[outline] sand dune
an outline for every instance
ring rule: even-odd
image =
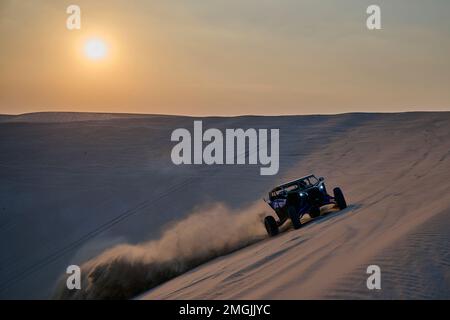
[[[0,297],[5,298],[46,298],[52,296],[57,282],[69,263],[110,267],[111,256],[140,264],[138,276],[132,267],[121,275],[122,286],[130,289],[127,293],[134,294],[152,286],[153,255],[168,253],[169,269],[181,261],[188,248],[175,249],[159,248],[171,232],[182,226],[200,211],[208,217],[208,223],[225,223],[213,218],[215,203],[226,209],[226,226],[235,225],[243,237],[235,241],[235,228],[225,227],[220,233],[214,228],[194,229],[200,239],[221,239],[201,248],[209,254],[200,261],[206,263],[196,267],[198,260],[171,273],[164,280],[183,272],[187,272],[138,296],[147,299],[197,298],[269,298],[450,298],[449,244],[450,176],[450,113],[406,113],[402,114],[348,114],[332,116],[220,117],[203,118],[205,126],[221,128],[280,128],[280,174],[274,177],[259,177],[258,168],[249,166],[176,167],[170,163],[170,132],[176,128],[192,126],[193,118],[164,116],[97,116],[92,114],[72,116],[66,122],[67,116],[40,117],[37,121],[2,120],[0,127],[0,176],[1,230]],[[257,217],[268,210],[260,199],[272,185],[312,172],[325,177],[329,186],[341,185],[351,205],[345,211],[324,213],[320,218],[309,222],[300,230],[287,230],[276,238],[268,239],[264,235],[254,221],[243,217]],[[366,290],[365,266],[378,263],[382,271],[382,290],[378,292]],[[113,292],[117,287],[117,279],[107,277],[100,282]],[[77,297],[97,297],[94,284],[91,296],[82,294]],[[190,237],[189,228],[185,228],[182,240]],[[132,258],[120,251],[125,245]],[[205,260],[226,254],[211,261]]]
[[[66,112],[34,112],[36,113],[31,113],[16,115],[0,115],[0,122],[19,123],[60,123],[71,122],[94,121],[100,121],[116,119],[123,119],[144,118],[153,117],[149,115],[134,114],[94,113]]]
[[[302,229],[285,233],[274,239],[268,239],[237,253],[217,260],[173,280],[146,294],[143,298],[218,298],[222,299],[243,298],[287,299],[312,298],[450,298],[450,266],[448,226],[450,209],[449,158],[450,145],[447,114],[434,119],[428,115],[410,115],[388,115],[381,121],[366,122],[363,126],[350,130],[322,149],[312,153],[297,166],[288,176],[294,177],[297,172],[319,172],[327,177],[329,181],[343,187],[351,204],[348,209],[323,216]],[[365,284],[367,277],[365,270],[370,263],[381,266],[383,283],[381,291],[368,291]]]

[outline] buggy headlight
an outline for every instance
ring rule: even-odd
[[[322,186],[321,184],[319,187],[320,190],[323,190],[324,188],[323,184]]]
[[[306,194],[302,192],[298,195],[300,195],[300,197],[306,196]]]

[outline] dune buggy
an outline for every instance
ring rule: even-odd
[[[316,178],[313,174],[305,177],[292,181],[276,187],[269,192],[269,200],[264,199],[275,212],[279,220],[277,220],[272,216],[266,216],[264,220],[264,224],[268,234],[273,237],[278,234],[280,226],[290,219],[294,228],[297,229],[301,227],[301,219],[304,214],[308,213],[311,218],[319,217],[320,213],[320,208],[325,205],[333,204],[341,210],[346,208],[347,206],[343,193],[339,187],[333,188],[333,196],[328,194],[325,186],[324,177]]]

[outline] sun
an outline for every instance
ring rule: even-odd
[[[94,38],[86,41],[84,45],[84,53],[87,58],[93,60],[101,60],[105,58],[107,56],[108,52],[108,48],[106,44],[102,39]]]

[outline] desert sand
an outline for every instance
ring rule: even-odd
[[[358,113],[337,115],[261,117],[254,116],[193,118],[180,116],[55,113],[44,113],[0,117],[0,247],[0,298],[79,298],[210,299],[397,298],[450,298],[450,112],[432,113],[366,114]],[[258,168],[253,166],[174,166],[170,159],[170,134],[175,128],[191,127],[194,119],[202,119],[205,126],[219,128],[280,128],[280,173],[275,176],[260,176]],[[273,185],[310,173],[325,177],[328,189],[339,185],[345,193],[349,207],[342,211],[324,212],[314,221],[304,216],[304,226],[297,231],[287,226],[279,236],[268,239],[260,219],[271,211],[261,199]],[[83,265],[83,289],[76,293],[67,293],[61,286],[61,278],[69,264]],[[366,267],[373,264],[379,265],[382,273],[382,290],[371,291],[366,288]]]

